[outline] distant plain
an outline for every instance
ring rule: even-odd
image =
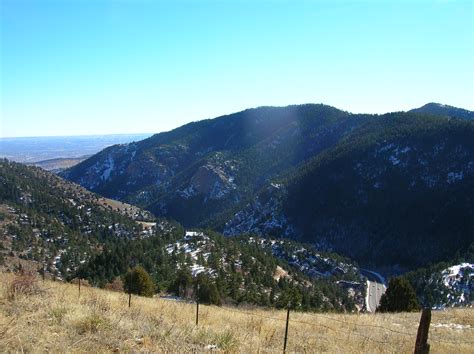
[[[71,158],[79,162],[85,158],[96,153],[109,146],[143,140],[153,134],[145,133],[143,134],[125,134],[103,135],[69,136],[37,137],[0,138],[0,157],[9,159],[16,162],[27,163],[39,163],[40,167],[47,166],[47,170],[54,170],[54,165],[51,169],[52,160],[61,159],[68,159],[66,167],[70,167]],[[57,165],[58,161],[54,161]]]

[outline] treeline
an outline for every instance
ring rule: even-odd
[[[223,303],[238,305],[243,304],[284,308],[291,299],[295,308],[307,311],[351,311],[355,309],[354,300],[348,296],[347,291],[335,284],[333,279],[311,280],[255,245],[238,239],[226,238],[209,230],[205,233],[210,239],[211,245],[207,259],[198,254],[198,263],[207,269],[193,278],[191,268],[195,264],[187,254],[176,249],[169,253],[169,246],[183,236],[182,230],[177,230],[171,234],[156,236],[140,240],[118,240],[106,242],[101,253],[97,255],[80,269],[78,276],[88,279],[95,286],[106,286],[118,277],[123,278],[129,269],[139,265],[149,273],[154,284],[155,291],[174,295],[184,298],[195,298],[197,284],[200,285],[199,296],[201,301],[219,305]],[[289,277],[274,278],[277,265],[290,270]]]

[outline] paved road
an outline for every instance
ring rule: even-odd
[[[370,281],[373,281],[378,282],[384,284],[386,283],[384,277],[378,273],[374,271],[366,269],[360,268],[361,274],[365,275]]]
[[[367,310],[370,312],[375,312],[378,305],[379,305],[381,296],[385,291],[386,290],[384,285],[380,283],[372,281],[367,282],[368,286],[367,293],[368,294],[367,299]]]

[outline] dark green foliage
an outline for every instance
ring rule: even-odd
[[[391,279],[390,279],[388,287],[385,293],[381,296],[380,304],[377,310],[381,312],[411,312],[418,311],[420,307],[417,300],[415,292],[409,281],[403,277],[396,277]]]
[[[365,124],[334,147],[319,155],[282,183],[288,186],[286,192],[281,198],[282,208],[292,224],[307,242],[315,241],[332,245],[336,251],[365,264],[390,266],[396,264],[406,269],[413,269],[431,262],[449,259],[459,250],[465,250],[474,239],[474,171],[472,159],[474,155],[474,124],[466,121],[399,113],[386,115]],[[449,179],[454,173],[459,173],[459,180]]]
[[[139,266],[135,266],[126,273],[123,278],[123,287],[125,292],[138,295],[151,297],[155,292],[155,284],[150,276],[143,267]]]
[[[130,151],[117,147],[108,148],[64,173],[64,177],[79,183],[103,195],[111,197],[122,196],[123,199],[146,208],[160,215],[173,218],[187,226],[206,226],[212,224],[214,219],[236,206],[236,201],[243,201],[249,198],[272,178],[294,167],[316,154],[331,146],[354,128],[364,122],[368,116],[361,116],[353,120],[350,114],[329,106],[309,104],[305,105],[282,107],[263,107],[252,109],[211,120],[206,120],[185,125],[170,132],[161,133],[135,144]],[[210,198],[205,194],[200,193],[184,199],[177,191],[185,190],[199,169],[210,165],[218,167],[221,171],[234,177],[236,186],[221,198]],[[83,177],[96,166],[109,158],[113,156],[116,166],[122,166],[123,172],[112,172],[109,180],[103,181],[99,174],[95,180],[91,173],[86,181]],[[135,158],[131,160],[129,155],[133,151]]]
[[[196,282],[196,288],[200,303],[219,305],[221,305],[221,300],[220,295],[216,286],[214,282],[205,274],[202,273],[197,276]]]
[[[185,298],[189,296],[192,291],[193,287],[193,280],[190,273],[187,269],[182,269],[178,271],[175,279],[171,285],[168,289],[169,291],[174,293],[178,296]]]
[[[334,279],[312,280],[292,268],[286,262],[275,259],[268,250],[262,249],[244,238],[226,238],[207,229],[206,234],[210,239],[210,253],[203,265],[212,270],[212,274],[201,273],[193,280],[187,257],[176,249],[169,254],[165,248],[182,237],[184,233],[177,232],[167,235],[139,240],[119,240],[105,243],[103,252],[95,256],[81,268],[81,272],[92,284],[102,286],[126,272],[129,264],[141,264],[155,281],[160,289],[186,299],[196,299],[196,284],[200,284],[200,302],[218,305],[222,303],[259,305],[263,306],[286,307],[288,301],[282,301],[291,293],[295,295],[294,308],[307,311],[322,310],[351,311],[356,308],[347,293],[336,284]],[[278,282],[272,278],[277,265],[292,271],[293,285],[282,279]],[[237,269],[235,264],[238,259],[241,263]]]
[[[158,134],[126,149],[120,146],[109,148],[69,170],[65,176],[107,196],[118,197],[145,207],[159,215],[171,217],[188,226],[210,227],[222,231],[227,223],[258,196],[259,206],[273,200],[276,206],[272,216],[257,210],[250,210],[248,216],[262,216],[252,231],[244,226],[235,233],[252,232],[275,236],[286,234],[285,226],[266,227],[273,216],[284,216],[290,227],[288,236],[307,242],[325,245],[368,266],[384,266],[396,264],[405,270],[448,259],[456,252],[469,246],[474,236],[474,164],[474,123],[470,120],[452,119],[444,116],[459,117],[461,112],[472,116],[472,112],[431,104],[421,112],[439,115],[443,117],[411,112],[376,115],[352,114],[325,105],[303,105],[284,107],[263,107],[186,125],[170,132]],[[234,184],[219,199],[202,192],[182,196],[202,170],[210,167],[215,169],[214,182],[224,183],[217,175],[232,179]],[[106,182],[94,166],[105,165],[110,156],[121,171],[114,171]],[[280,181],[285,188],[269,192],[270,182]]]
[[[55,274],[69,280],[77,276],[81,264],[97,255],[103,244],[106,251],[109,245],[140,237],[142,227],[129,217],[106,208],[98,203],[98,196],[85,190],[81,187],[60,178],[39,168],[27,166],[5,160],[0,160],[0,201],[11,208],[13,223],[8,223],[7,233],[12,239],[12,250],[24,258],[46,264],[48,271],[53,271],[53,259],[60,254],[60,258],[56,265]],[[106,268],[103,263],[97,273],[101,279],[96,284],[105,285],[104,281],[113,275],[117,276],[125,273],[131,263],[118,267]],[[166,239],[168,233],[181,230],[177,225],[170,224],[169,230],[158,233]],[[84,273],[81,277],[88,277]]]

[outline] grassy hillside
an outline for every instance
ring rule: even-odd
[[[179,352],[206,351],[212,348],[232,352],[282,351],[286,311],[206,306],[200,306],[200,326],[195,326],[195,305],[156,298],[132,297],[132,308],[127,308],[127,295],[83,286],[79,297],[77,285],[58,282],[27,280],[22,290],[12,291],[12,284],[19,284],[14,275],[2,273],[0,284],[0,351],[102,352],[123,351],[162,351]],[[358,315],[291,313],[289,331],[288,350],[302,352],[413,352],[419,317],[418,313]],[[456,309],[433,313],[429,340],[432,352],[446,353],[450,352],[471,353],[474,343],[474,318],[470,309]]]

